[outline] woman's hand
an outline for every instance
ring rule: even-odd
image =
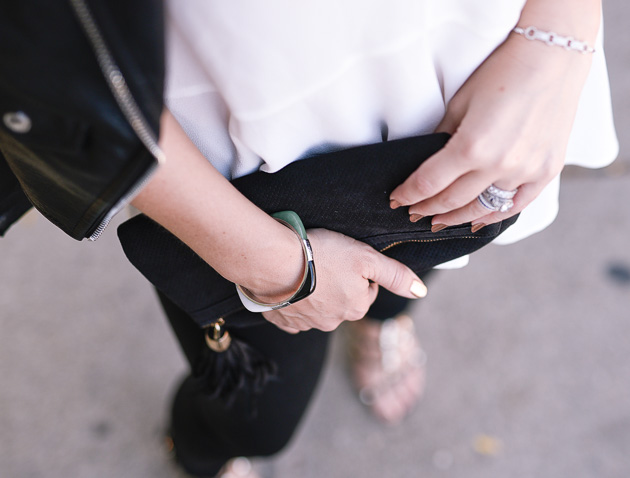
[[[469,222],[478,227],[498,222],[519,212],[529,204],[562,169],[567,145],[580,94],[590,67],[590,56],[529,40],[512,33],[504,43],[474,72],[449,103],[446,115],[435,131],[451,133],[452,137],[445,148],[426,161],[402,184],[391,193],[392,207],[408,206],[412,221],[424,216],[433,216],[433,229]],[[518,189],[512,210],[506,212],[491,212],[480,204],[476,197],[491,184],[505,190]]]
[[[407,267],[399,262],[387,257],[365,244],[338,233],[323,229],[308,230],[308,236],[312,246],[317,276],[316,288],[313,294],[307,298],[283,309],[267,312],[263,314],[266,319],[287,332],[295,333],[313,328],[325,331],[334,330],[343,321],[361,319],[377,296],[379,284],[394,293],[409,298],[425,297],[427,289],[417,276]]]

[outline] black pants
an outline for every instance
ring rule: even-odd
[[[210,399],[200,391],[193,378],[189,376],[184,379],[174,397],[171,413],[171,431],[179,461],[189,473],[214,476],[228,459],[238,456],[267,456],[279,452],[289,441],[306,409],[319,378],[325,358],[329,334],[314,330],[293,335],[285,333],[271,323],[236,330],[231,333],[251,345],[278,365],[278,377],[266,386],[257,403],[257,412],[255,416],[249,413],[250,402],[243,397],[227,408],[219,399]],[[170,323],[190,364],[196,363],[197,355],[203,349],[204,335],[191,318],[163,295],[158,294]],[[382,290],[368,315],[377,319],[384,319],[396,315],[406,308],[408,300]]]

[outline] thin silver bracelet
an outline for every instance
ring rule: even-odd
[[[559,46],[564,48],[567,50],[572,50],[580,52],[584,54],[589,53],[594,53],[595,49],[586,43],[575,39],[572,37],[568,37],[557,34],[554,32],[548,32],[540,30],[532,25],[526,28],[516,27],[512,31],[523,36],[529,40],[536,40],[541,41],[550,46]]]

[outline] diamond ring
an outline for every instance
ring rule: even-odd
[[[514,205],[513,199],[518,191],[518,188],[513,190],[504,190],[492,184],[487,188],[478,196],[478,200],[482,206],[491,211],[496,212],[508,212]]]

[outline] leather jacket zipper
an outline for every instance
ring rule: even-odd
[[[88,239],[92,241],[98,239],[114,216],[137,195],[155,172],[158,165],[164,163],[166,157],[158,144],[156,137],[133,97],[122,74],[105,42],[103,37],[87,5],[85,0],[69,0],[71,5],[91,44],[102,72],[116,100],[124,115],[142,143],[157,160],[110,210]]]

